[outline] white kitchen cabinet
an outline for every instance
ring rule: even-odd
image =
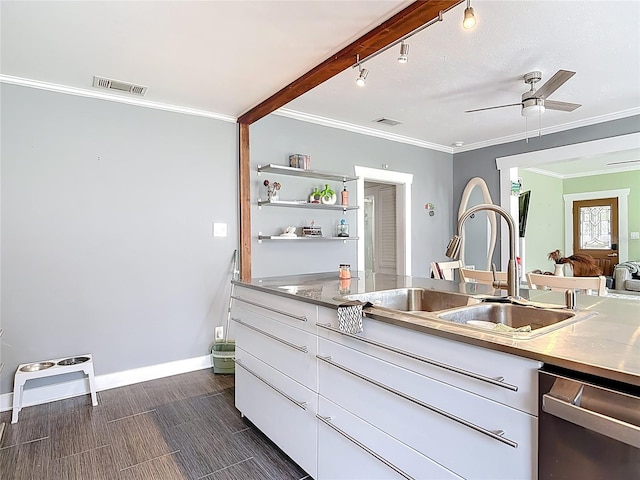
[[[532,415],[537,415],[537,372],[543,363],[532,360],[400,327],[370,318],[364,318],[364,331],[357,335],[346,335],[339,332],[335,311],[328,308],[320,308],[318,312],[318,334],[355,349],[456,387],[493,400]]]
[[[317,406],[317,393],[307,388],[283,374],[244,350],[240,346],[236,346],[236,359],[235,382],[236,387],[235,400],[237,409],[253,423],[311,476],[316,479],[317,459],[316,420]]]
[[[316,365],[317,339],[316,335],[273,318],[278,315],[268,315],[269,311],[247,303],[237,302],[232,314],[231,319],[234,323],[236,343],[248,352],[256,352],[260,359],[291,378],[312,390],[317,391],[317,370]]]
[[[537,470],[537,362],[504,353],[435,336],[369,318],[364,318],[364,331],[356,336],[338,331],[336,310],[262,290],[238,286],[234,295],[232,311],[236,333],[236,407],[316,480],[396,478],[519,478],[535,478]]]
[[[237,286],[232,297],[232,315],[236,308],[250,309],[264,316],[296,328],[302,329],[315,334],[317,331],[316,320],[317,322],[317,306],[313,304],[288,298],[274,294],[267,293],[253,289]]]
[[[533,416],[420,374],[331,341],[321,338],[318,347],[319,392],[322,398],[326,398],[435,462],[465,478],[519,479],[530,478],[536,467],[535,449],[537,434],[537,418]]]
[[[231,317],[233,321],[236,342],[235,397],[236,408],[253,423],[310,475],[316,479],[317,459],[317,367],[316,363],[317,343],[316,327],[317,307],[312,304],[239,286],[236,286],[232,301]]]
[[[384,432],[321,396],[319,400],[318,425],[318,479],[345,480],[373,480],[410,479],[459,479],[462,478]]]

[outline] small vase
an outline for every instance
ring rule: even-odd
[[[564,273],[564,264],[555,264],[554,267],[555,267],[554,272],[554,276],[565,276]]]
[[[321,203],[324,204],[333,205],[336,203],[337,199],[337,197],[335,193],[331,195],[322,196],[321,199]]]

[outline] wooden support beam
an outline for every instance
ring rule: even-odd
[[[250,167],[251,163],[250,161],[249,124],[243,123],[239,123],[239,200],[240,222],[240,280],[251,280],[251,195],[250,180],[251,176]]]
[[[324,61],[302,76],[271,96],[239,117],[237,122],[251,124],[269,114],[310,90],[355,64],[357,55],[362,59],[389,45],[427,23],[438,17],[440,11],[445,11],[465,1],[463,0],[424,0],[414,2],[398,13]]]
[[[242,115],[238,118],[239,130],[239,170],[240,236],[240,278],[247,281],[251,279],[251,203],[250,199],[251,189],[251,169],[249,139],[249,126],[253,123],[355,64],[357,55],[362,59],[377,52],[438,17],[440,12],[444,12],[465,1],[463,0],[421,0],[413,3],[377,27],[373,29],[314,68]]]

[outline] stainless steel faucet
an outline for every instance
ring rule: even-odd
[[[492,204],[480,204],[472,207],[467,210],[460,216],[457,226],[457,231],[448,244],[446,252],[447,257],[457,259],[459,255],[461,244],[461,233],[462,227],[467,218],[480,211],[492,211],[497,213],[505,219],[508,225],[509,231],[509,260],[507,270],[507,293],[509,297],[516,299],[520,299],[519,290],[519,282],[517,274],[516,243],[516,231],[513,219],[509,213],[502,207]],[[501,288],[503,285],[499,282],[494,282],[494,288]]]

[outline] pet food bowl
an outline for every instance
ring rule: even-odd
[[[55,364],[52,362],[36,362],[38,363],[33,363],[25,365],[20,368],[20,371],[25,372],[35,372],[53,367]]]
[[[57,362],[57,365],[62,366],[76,365],[79,364],[86,362],[90,360],[90,358],[85,356],[80,356],[82,357],[72,357],[61,360]]]

